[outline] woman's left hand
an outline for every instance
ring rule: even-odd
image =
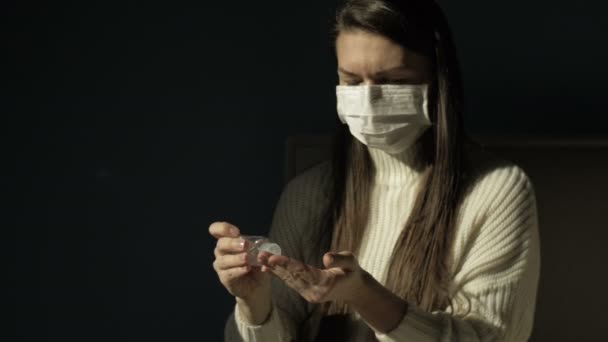
[[[323,257],[323,265],[327,268],[321,269],[306,264],[286,256],[275,255],[265,252],[261,252],[258,259],[262,264],[262,272],[270,272],[282,280],[289,286],[298,292],[303,298],[312,303],[320,303],[335,300],[351,302],[364,286],[365,273],[352,253],[347,251],[336,253],[327,252]]]

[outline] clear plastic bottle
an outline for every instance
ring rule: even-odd
[[[247,263],[252,266],[261,266],[257,261],[257,257],[260,251],[265,251],[277,255],[281,255],[281,249],[279,245],[275,243],[270,241],[267,237],[259,236],[241,235],[240,237],[247,241]]]

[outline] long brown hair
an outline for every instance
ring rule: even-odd
[[[348,30],[359,29],[382,35],[407,48],[423,54],[432,61],[434,76],[429,89],[429,115],[434,125],[423,134],[416,143],[422,165],[422,177],[413,209],[398,239],[392,254],[387,275],[386,286],[397,295],[425,310],[431,311],[452,306],[449,284],[450,251],[456,216],[456,210],[464,187],[463,180],[464,163],[463,148],[466,138],[463,126],[463,87],[456,52],[446,19],[440,7],[432,0],[346,0],[338,8],[331,38],[333,44],[339,33]],[[329,200],[322,227],[315,241],[334,251],[350,250],[357,256],[368,217],[370,192],[374,171],[367,147],[352,137],[345,125],[337,124],[333,147],[331,177],[328,196]],[[329,302],[322,309],[326,315],[346,314],[352,312],[344,302]]]

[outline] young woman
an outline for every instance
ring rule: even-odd
[[[283,256],[260,253],[258,260],[263,267],[248,266],[239,229],[227,222],[214,222],[208,230],[217,240],[214,267],[221,282],[236,299],[235,312],[229,317],[225,331],[227,341],[526,341],[532,330],[540,265],[538,225],[534,192],[528,176],[515,164],[497,159],[467,141],[463,129],[463,91],[456,53],[446,20],[439,6],[432,0],[346,0],[337,11],[334,37],[339,79],[336,89],[338,126],[332,159],[307,170],[288,183],[277,204],[269,236],[283,248]]]

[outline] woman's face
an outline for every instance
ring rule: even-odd
[[[341,32],[336,39],[336,48],[339,82],[342,85],[412,84],[430,83],[431,77],[431,68],[428,58],[403,47],[380,35],[360,30],[350,30]]]

